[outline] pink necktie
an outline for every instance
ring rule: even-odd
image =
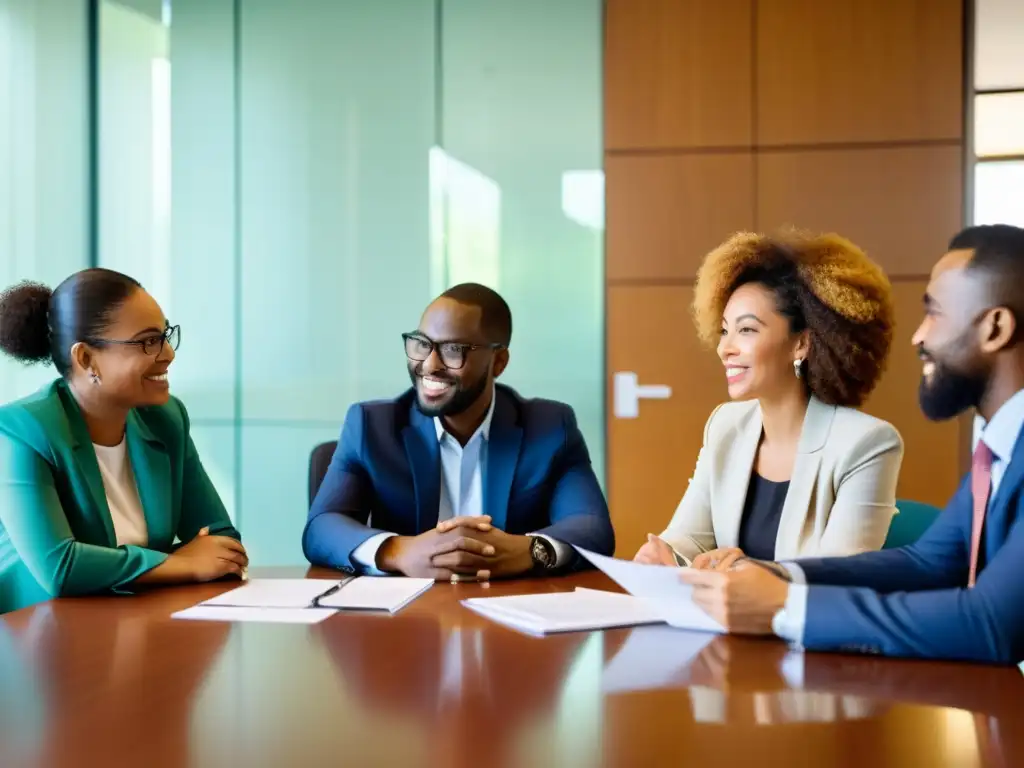
[[[971,475],[971,485],[973,501],[973,516],[968,588],[975,585],[981,538],[985,515],[990,493],[992,464],[994,456],[992,452],[983,440],[979,440],[973,456]]]

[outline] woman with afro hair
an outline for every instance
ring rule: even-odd
[[[894,314],[890,283],[880,268],[853,244],[840,236],[787,232],[775,237],[738,233],[708,255],[698,272],[693,309],[699,336],[716,349],[724,367],[730,402],[717,407],[707,422],[696,469],[670,523],[660,538],[651,535],[635,557],[638,561],[728,570],[740,556],[768,560],[845,555],[882,548],[894,512],[896,486],[903,453],[902,439],[892,425],[858,411],[884,371],[893,336]]]

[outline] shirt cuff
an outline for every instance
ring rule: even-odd
[[[364,569],[364,574],[374,576],[385,576],[391,575],[376,568],[376,555],[381,545],[388,539],[397,534],[385,532],[372,536],[362,543],[352,552],[351,559]]]
[[[776,613],[772,621],[772,631],[779,637],[799,647],[802,646],[805,628],[808,593],[809,588],[806,584],[796,583],[791,583],[788,588],[788,594],[783,608]]]
[[[573,556],[573,552],[572,547],[562,542],[543,534],[533,533],[529,535],[544,539],[551,544],[555,552],[555,567],[561,567],[568,563]]]
[[[807,583],[806,575],[800,566],[792,562],[781,562],[777,564],[782,567],[789,574],[791,583],[798,585],[806,585]]]

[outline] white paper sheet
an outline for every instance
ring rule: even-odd
[[[200,604],[204,606],[223,606],[265,608],[306,608],[312,605],[314,599],[339,584],[339,580],[317,579],[252,579],[245,585],[223,593]]]
[[[687,631],[668,626],[650,626],[633,629],[626,641],[602,672],[602,691],[614,693],[657,689],[685,683],[685,673],[690,664],[715,637],[711,633]]]
[[[463,601],[463,605],[492,620],[532,634],[543,634],[578,631],[586,631],[661,622],[660,618],[648,602],[624,594],[597,590],[580,589],[574,592],[529,594],[488,598],[472,598]]]
[[[330,607],[349,610],[371,610],[395,613],[434,585],[434,580],[422,578],[396,577],[369,577],[363,576],[347,582],[336,592],[321,599],[318,604],[322,607]]]
[[[580,553],[630,594],[644,599],[654,604],[667,623],[679,628],[722,633],[724,629],[692,601],[692,587],[680,580],[681,569],[670,566],[650,565],[608,557],[577,547]]]
[[[250,622],[304,624],[314,624],[336,614],[337,610],[316,608],[271,608],[218,606],[201,604],[172,614],[172,618],[181,619],[232,622]]]

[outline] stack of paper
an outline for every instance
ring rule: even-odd
[[[656,609],[647,603],[629,595],[604,591],[578,589],[574,592],[518,595],[492,598],[474,598],[463,601],[463,605],[492,620],[529,633],[540,635],[552,633],[592,630],[664,622]]]
[[[631,594],[624,594],[580,589],[575,592],[490,598],[479,598],[462,601],[465,606],[494,620],[534,634],[589,630],[657,623],[667,623],[677,628],[720,633],[725,630],[692,601],[692,587],[680,581],[680,568],[649,565],[606,557],[579,548],[579,552]]]
[[[353,577],[342,581],[318,579],[254,579],[242,586],[224,593],[186,610],[173,614],[173,618],[225,621],[247,621],[297,623],[317,623],[341,610],[381,611],[393,614],[431,587],[433,580],[396,577]]]

